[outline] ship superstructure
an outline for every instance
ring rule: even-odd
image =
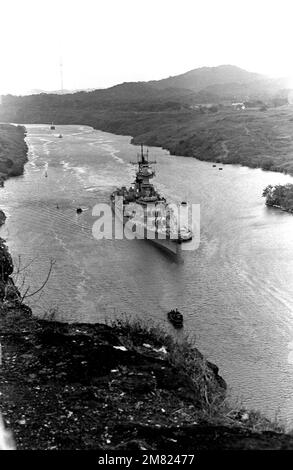
[[[150,161],[148,157],[148,152],[144,153],[143,145],[141,145],[141,151],[136,162],[132,163],[137,166],[135,179],[132,185],[128,189],[124,186],[115,190],[111,195],[111,201],[113,210],[118,217],[122,218],[124,223],[130,220],[133,222],[143,235],[141,238],[145,238],[172,252],[177,252],[176,246],[182,242],[192,239],[192,231],[186,226],[179,227],[176,215],[166,200],[156,189],[150,180],[156,175],[152,165],[156,164],[156,161]],[[117,199],[122,200],[122,203],[118,208]]]

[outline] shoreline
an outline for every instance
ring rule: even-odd
[[[157,147],[168,151],[172,156],[176,156],[196,159],[204,162],[218,164],[246,167],[252,169],[259,169],[266,172],[272,171],[270,172],[285,174],[293,177],[293,169],[290,171],[285,168],[271,166],[269,168],[266,161],[262,164],[251,163],[248,161],[237,161],[230,155],[230,151],[228,150],[226,141],[224,139],[217,143],[217,149],[214,155],[209,154],[207,158],[203,158],[201,154],[194,155],[190,150],[176,150],[171,143],[162,143],[155,137],[153,138],[147,138],[143,143],[144,145],[152,147]],[[131,145],[140,146],[142,141],[140,135],[135,136],[127,131],[126,132],[116,131],[111,125],[107,125],[98,127],[93,124],[81,123],[79,124],[75,123],[74,125],[88,126],[98,131],[114,134],[118,136],[129,137]],[[225,144],[225,158],[221,158],[223,146]],[[58,125],[71,125],[69,124],[61,123]]]
[[[285,212],[293,214],[292,200],[293,190],[293,183],[289,183],[285,185],[274,185],[276,186],[269,185],[265,188],[264,188],[262,196],[265,197],[265,203],[267,207],[272,207]]]
[[[193,113],[177,113],[169,114],[159,113],[155,116],[147,113],[139,113],[135,115],[129,112],[123,113],[118,110],[116,119],[111,111],[105,112],[105,117],[97,116],[96,121],[90,119],[82,124],[92,126],[94,129],[125,136],[131,136],[131,143],[137,145],[142,144],[164,148],[172,155],[196,158],[201,161],[223,164],[233,164],[255,169],[277,172],[293,176],[293,165],[288,158],[291,154],[291,147],[288,147],[288,157],[280,155],[279,145],[280,141],[279,132],[288,126],[287,115],[290,119],[292,106],[282,107],[282,115],[278,117],[279,126],[275,129],[274,117],[277,110],[272,109],[266,112],[251,110],[247,110],[243,113],[236,113],[232,111],[220,111],[214,115],[197,115]],[[267,138],[266,144],[261,137],[262,133]],[[178,132],[177,118],[180,124]],[[253,122],[257,127],[253,130]]]
[[[192,158],[200,161],[213,164],[226,165],[232,165],[235,167],[245,167],[254,170],[261,170],[265,172],[269,172],[278,173],[286,175],[293,177],[293,170],[290,172],[284,169],[280,168],[266,168],[259,165],[250,165],[246,162],[238,162],[220,159],[216,156],[214,160],[210,159],[200,158],[200,156],[190,155],[187,153],[176,153],[173,151],[171,146],[161,146],[155,139],[154,141],[150,140],[145,142],[144,145],[156,148],[156,147],[163,150],[167,150],[172,156],[188,158]],[[73,124],[76,125],[86,126],[95,130],[123,137],[128,137],[130,140],[130,144],[136,146],[141,146],[140,138],[134,136],[127,133],[122,134],[113,130],[109,130],[106,128],[99,128],[92,125],[86,124]],[[68,125],[66,124],[59,124],[62,125]]]
[[[293,209],[289,209],[284,207],[284,206],[277,205],[268,203],[269,202],[265,202],[266,206],[268,207],[272,207],[285,212],[293,214]]]
[[[6,217],[5,213],[0,209],[0,227],[5,223]]]
[[[293,176],[293,171],[279,166],[275,166],[265,158],[264,160],[257,163],[248,161],[245,158],[235,161],[235,157],[228,147],[229,143],[226,139],[217,138],[216,142],[210,144],[208,148],[208,152],[203,151],[202,154],[199,149],[193,146],[186,148],[182,147],[183,144],[175,145],[168,140],[161,140],[157,135],[153,136],[152,135],[142,136],[135,132],[135,123],[132,127],[127,121],[125,130],[120,128],[116,129],[115,125],[109,122],[97,125],[89,119],[85,122],[70,122],[70,120],[64,122],[61,120],[55,122],[55,126],[63,126],[70,125],[87,126],[95,130],[117,135],[118,136],[129,137],[131,145],[139,146],[143,140],[144,145],[161,148],[168,151],[170,155],[196,159],[202,161],[216,164],[231,165],[245,167],[252,169],[260,169],[263,171],[270,171],[287,175]],[[26,135],[26,129],[24,123],[14,124],[8,123],[3,125],[7,125],[13,127],[19,127],[24,129],[24,135]],[[22,161],[22,167],[17,174],[10,175],[17,176],[23,174],[23,168],[28,159]],[[50,122],[46,123],[32,122],[26,122],[26,125],[35,124],[46,125],[50,126]],[[26,143],[26,157],[28,153],[28,147]],[[0,172],[0,185],[1,183],[1,170]],[[1,132],[1,123],[0,130]]]
[[[24,166],[28,159],[28,147],[25,140],[26,134],[26,129],[23,125],[1,124],[0,125],[0,186],[3,186],[5,181],[9,178],[22,175],[24,171]]]
[[[24,167],[28,160],[28,146],[25,139],[27,132],[25,126],[21,125],[5,124],[1,123],[0,126],[0,192],[1,195],[1,187],[4,187],[4,182],[9,178],[23,175],[24,171]],[[6,214],[0,209],[0,229],[6,220]],[[4,242],[0,236],[0,244]]]
[[[2,106],[1,115],[2,121],[13,122],[19,122],[19,116],[22,122],[36,124],[41,122],[49,124],[54,121],[55,125],[85,125],[101,131],[113,133],[117,135],[132,136],[131,143],[155,146],[168,150],[173,155],[192,157],[204,161],[227,164],[234,164],[293,175],[292,141],[292,104],[265,110],[249,108],[243,111],[236,111],[227,106],[218,108],[216,112],[202,112],[189,108],[171,109],[151,111],[142,107],[138,110],[129,103],[110,103],[95,107],[91,107],[88,102],[79,101],[77,107],[73,105],[75,97],[66,95],[62,99],[66,100],[67,107],[63,110],[61,97],[49,95],[36,98],[23,100],[23,98],[8,98]]]
[[[218,367],[208,362],[195,347],[185,340],[179,344],[171,337],[154,325],[150,327],[128,319],[122,319],[111,325],[99,324],[72,324],[56,322],[53,317],[43,320],[34,317],[28,307],[12,302],[0,305],[0,336],[3,358],[2,370],[0,375],[1,401],[1,411],[5,421],[13,433],[17,450],[74,450],[187,452],[194,450],[255,449],[293,449],[293,436],[283,433],[281,428],[256,412],[243,409],[229,408],[225,402],[226,384],[218,374]]]

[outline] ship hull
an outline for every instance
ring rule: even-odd
[[[158,233],[154,234],[154,238],[150,238],[148,237],[142,238],[146,241],[149,242],[165,252],[173,255],[178,256],[181,254],[181,243],[177,240],[173,240],[169,238],[159,238]],[[115,203],[111,202],[111,207],[114,214],[115,215],[123,222],[124,227],[125,223],[129,221],[129,218],[124,216],[120,211],[121,210],[115,210]]]
[[[180,255],[181,251],[181,244],[175,241],[173,241],[169,239],[161,239],[157,238],[153,239],[147,239],[149,238],[145,239],[162,250],[168,253],[170,253],[177,256]]]

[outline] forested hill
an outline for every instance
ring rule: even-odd
[[[284,80],[274,80],[231,66],[219,66],[221,67],[196,69],[179,76],[154,82],[144,82],[124,83],[107,89],[66,94],[39,94],[18,97],[9,95],[3,97],[0,106],[0,121],[28,124],[32,123],[79,124],[88,125],[101,130],[134,137],[134,142],[163,147],[175,154],[195,157],[200,159],[228,163],[240,163],[248,166],[293,173],[293,113],[288,101],[289,90],[283,88],[286,84]],[[235,102],[243,102],[245,109],[235,106]]]

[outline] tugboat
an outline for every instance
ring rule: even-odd
[[[167,313],[168,318],[170,322],[171,323],[172,323],[175,328],[182,328],[183,326],[183,316],[176,308],[175,310],[173,309]]]
[[[180,224],[174,210],[168,204],[165,198],[158,192],[150,181],[155,175],[155,173],[151,166],[157,162],[148,160],[148,151],[145,155],[142,144],[141,151],[137,161],[132,164],[138,166],[134,183],[128,189],[124,186],[115,190],[110,197],[113,213],[121,219],[125,225],[130,219],[142,235],[140,238],[146,239],[165,250],[174,254],[178,254],[180,250],[180,244],[191,240],[193,236],[191,229],[186,225]],[[186,202],[182,202],[180,210],[184,208],[186,215],[188,209]],[[139,216],[137,213],[137,204],[142,210]],[[118,199],[122,200],[122,205],[117,204]]]
[[[50,127],[50,130],[55,130],[55,126],[53,122],[52,123]]]

